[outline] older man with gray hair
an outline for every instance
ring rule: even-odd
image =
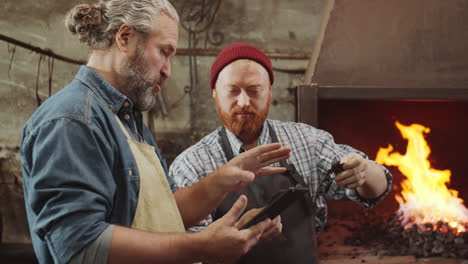
[[[275,233],[278,223],[266,220],[248,229],[238,230],[237,220],[248,202],[245,196],[240,197],[226,216],[217,221],[201,233],[185,233],[185,229],[205,218],[218,205],[219,197],[206,186],[217,185],[232,189],[241,188],[259,176],[282,172],[284,168],[266,167],[289,156],[290,149],[277,144],[261,146],[239,156],[215,171],[196,187],[187,187],[176,201],[173,196],[175,185],[167,175],[166,165],[149,130],[143,123],[141,113],[154,105],[157,94],[171,73],[170,60],[177,50],[179,16],[168,0],[108,0],[93,4],[81,4],[74,7],[67,16],[66,27],[90,47],[91,52],[86,66],[82,66],[73,81],[42,104],[24,126],[21,142],[22,165],[26,208],[34,249],[40,263],[158,263],[229,262],[244,254],[257,243],[264,232]]]

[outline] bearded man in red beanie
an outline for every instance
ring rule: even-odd
[[[365,154],[349,146],[336,144],[329,133],[305,124],[267,119],[271,102],[274,75],[270,59],[260,49],[244,43],[234,43],[224,48],[217,57],[211,68],[211,88],[217,111],[223,126],[217,129],[186,150],[175,159],[169,172],[178,187],[197,186],[199,181],[240,153],[260,145],[277,142],[292,149],[289,160],[279,162],[275,166],[286,167],[287,171],[279,174],[259,177],[245,187],[228,189],[212,185],[212,193],[224,194],[216,209],[193,230],[200,230],[225,214],[240,195],[246,195],[248,199],[247,209],[264,207],[277,192],[292,186],[304,186],[308,191],[306,197],[290,205],[275,221],[282,221],[282,234],[268,239],[264,239],[249,252],[239,259],[237,263],[318,263],[316,248],[316,234],[325,226],[327,211],[325,199],[352,200],[366,207],[372,207],[390,192],[392,177],[386,168],[368,159]],[[175,194],[176,200],[183,196],[183,189]],[[333,171],[337,164],[342,167],[340,171]],[[331,172],[335,175],[334,180],[328,180]],[[258,211],[251,210],[249,214],[255,215]],[[242,219],[246,221],[252,216],[248,215]]]

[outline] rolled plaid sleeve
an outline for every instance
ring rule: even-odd
[[[324,177],[327,170],[331,168],[333,162],[338,161],[345,156],[351,153],[356,153],[360,155],[364,158],[372,162],[377,164],[376,162],[369,159],[366,154],[347,145],[337,144],[335,143],[332,135],[325,131],[319,129],[318,134],[318,142],[320,143],[316,153],[319,160],[319,167],[320,177]],[[386,196],[391,191],[392,181],[392,174],[382,165],[378,164],[381,167],[385,174],[387,181],[386,191],[379,196],[373,199],[367,199],[360,196],[356,189],[349,189],[339,186],[333,181],[332,185],[326,196],[327,199],[340,200],[350,200],[358,203],[367,208],[372,208]]]

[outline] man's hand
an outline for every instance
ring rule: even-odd
[[[283,147],[278,142],[273,144],[261,145],[242,153],[201,180],[197,183],[193,185],[178,189],[174,194],[178,206],[185,225],[188,228],[194,225],[203,219],[216,208],[230,191],[238,190],[255,180],[258,177],[265,175],[281,173],[287,169],[279,167],[267,167],[267,166],[282,160],[289,158],[290,148]]]
[[[234,261],[249,251],[252,247],[256,245],[264,232],[271,224],[271,220],[267,219],[247,229],[239,230],[236,226],[236,221],[247,205],[247,197],[242,194],[232,207],[230,211],[221,218],[209,225],[205,230],[200,233],[203,243],[206,243],[206,250],[203,255],[205,256],[203,261],[209,263],[229,263]]]
[[[356,189],[360,196],[367,199],[373,199],[378,197],[384,193],[387,188],[387,178],[381,166],[374,162],[363,158],[363,157],[356,153],[352,153],[344,157],[341,161],[343,164],[344,171],[335,177],[335,182],[345,188]]]
[[[344,157],[343,157],[341,161],[343,164],[344,171],[335,177],[335,182],[339,185],[351,189],[355,189],[361,186],[365,183],[367,179],[367,175],[366,171],[367,167],[367,163],[365,159],[360,155],[356,153],[352,153]]]
[[[271,221],[270,225],[266,227],[262,235],[261,239],[267,239],[275,236],[281,234],[282,230],[281,216],[279,215],[272,220],[274,221]],[[254,208],[256,209],[252,209],[247,212],[236,222],[235,226],[239,229],[244,225],[252,218],[260,212],[263,208]]]
[[[287,169],[280,167],[267,167],[267,166],[285,159],[289,158],[291,149],[286,147],[282,147],[280,143],[272,143],[274,144],[261,145],[240,154],[216,171],[215,170],[216,178],[215,182],[219,191],[228,192],[238,190],[249,184],[258,177],[273,174],[282,173]]]

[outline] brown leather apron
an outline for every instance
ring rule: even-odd
[[[297,201],[281,213],[283,228],[282,234],[270,239],[262,240],[252,249],[245,255],[240,258],[236,263],[252,264],[256,263],[281,264],[287,263],[302,264],[313,264],[318,263],[316,247],[315,228],[310,195],[307,195],[305,199]],[[248,197],[248,204],[244,212],[254,208],[264,207],[276,193],[289,187],[298,185],[307,186],[292,164],[288,164],[283,160],[280,165],[287,168],[286,173],[266,176],[257,179],[252,183],[243,189],[235,192],[230,192],[216,210],[214,214],[214,221],[227,213],[239,196],[243,194]],[[234,157],[224,126],[219,133],[221,137],[220,141],[228,161]],[[271,138],[274,142],[278,142],[277,136],[272,127],[268,124]]]

